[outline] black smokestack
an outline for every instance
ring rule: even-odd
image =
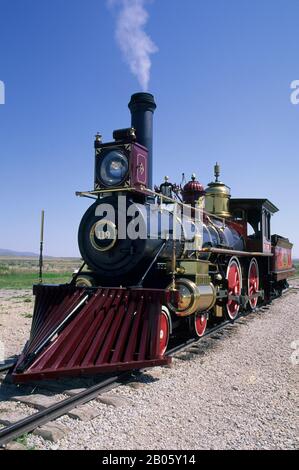
[[[153,158],[152,154],[153,140],[153,115],[156,105],[153,94],[148,93],[136,93],[131,96],[131,100],[128,105],[131,112],[131,126],[135,128],[136,132],[137,142],[147,148],[148,152],[148,185],[152,190],[153,166]]]

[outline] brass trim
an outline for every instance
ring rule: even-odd
[[[169,307],[179,316],[187,316],[197,312],[206,312],[212,308],[215,304],[216,300],[216,291],[215,287],[211,282],[207,285],[197,285],[189,279],[185,278],[180,278],[176,280],[175,288],[180,292],[179,287],[180,285],[186,287],[189,294],[184,297],[181,294],[180,304],[181,302],[181,308],[177,308],[170,304]],[[169,290],[172,288],[172,284],[170,284],[167,289]]]
[[[223,306],[217,305],[215,305],[214,308],[214,313],[217,318],[219,318],[223,316]]]
[[[91,276],[85,275],[79,275],[76,280],[76,286],[79,287],[94,287],[95,283],[94,284],[94,280]]]
[[[94,249],[98,251],[103,252],[110,250],[115,244],[117,240],[117,231],[116,227],[114,223],[110,221],[105,219],[101,219],[100,221],[95,222],[90,231],[90,241]],[[102,223],[109,226],[113,229],[115,234],[115,238],[112,239],[110,244],[104,248],[100,248],[99,246],[95,244],[94,240],[95,230],[96,225],[100,223]]]
[[[269,257],[273,257],[272,253],[252,252],[243,251],[233,250],[218,248],[204,248],[200,250],[199,249],[199,253],[206,253],[225,254],[231,255],[246,256],[258,256]]]

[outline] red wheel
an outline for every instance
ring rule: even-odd
[[[249,297],[255,294],[259,291],[259,272],[257,260],[254,258],[252,258],[249,266],[248,273],[248,293]],[[259,297],[255,297],[250,299],[249,300],[249,304],[251,308],[252,309],[253,309],[257,306],[258,298]]]
[[[237,258],[234,257],[230,259],[229,264],[227,269],[226,278],[228,282],[228,295],[237,296],[241,295],[242,285],[242,273],[240,264]],[[236,300],[228,299],[226,306],[227,314],[230,320],[234,320],[237,316],[240,308],[240,304]]]
[[[194,317],[194,327],[196,335],[196,336],[201,337],[204,335],[207,325],[207,314],[203,313],[196,313]]]
[[[165,307],[163,307],[160,316],[160,324],[159,345],[159,356],[163,356],[167,348],[170,334],[170,318],[167,311],[166,311]]]

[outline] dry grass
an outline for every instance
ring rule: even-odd
[[[21,289],[30,288],[33,284],[38,282],[39,278],[39,262],[37,258],[18,258],[0,257],[0,288],[4,289]],[[71,279],[73,271],[79,267],[81,263],[80,258],[45,258],[43,266],[43,278],[45,283],[57,284],[69,282]]]

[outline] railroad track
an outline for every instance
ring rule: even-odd
[[[9,371],[16,363],[17,361],[17,359],[11,359],[13,360],[8,360],[3,363],[5,364],[0,364],[0,373]]]
[[[63,399],[58,402],[27,417],[7,426],[0,430],[0,447],[4,447],[9,442],[19,437],[24,434],[32,431],[37,428],[66,414],[75,408],[97,398],[104,392],[112,389],[129,382],[133,380],[133,376],[132,372],[124,372],[117,375],[106,377],[94,385],[87,387],[78,393]],[[229,327],[230,330],[235,326],[241,323],[244,318],[255,315],[269,309],[270,305],[258,307],[254,311],[242,313],[234,322],[226,321],[210,329],[199,339],[190,339],[174,347],[167,352],[167,355],[176,356],[183,352],[187,352],[194,353],[194,348],[199,347],[203,339],[219,339],[216,333],[223,332]],[[0,366],[0,373],[8,372],[16,362],[16,358],[8,361]],[[291,287],[282,293],[282,298],[295,291],[299,290],[299,287]],[[141,374],[146,369],[137,371]],[[46,387],[42,384],[43,388],[47,391]],[[62,394],[67,392],[60,390]]]
[[[45,409],[37,412],[23,419],[0,430],[0,446],[3,446],[12,440],[24,434],[32,431],[36,428],[65,414],[74,408],[86,403],[98,397],[100,393],[105,391],[116,385],[124,376],[129,374],[124,373],[117,376],[111,377],[100,382],[100,383],[90,387],[74,396],[69,397],[57,403],[52,405]]]

